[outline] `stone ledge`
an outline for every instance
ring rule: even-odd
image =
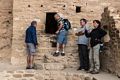
[[[0,72],[0,78],[3,80],[98,80],[94,78],[87,74],[80,73],[76,73],[67,71],[68,72],[64,71],[53,71],[39,70],[15,70],[17,71],[12,71],[12,74],[11,71],[6,71]]]
[[[60,63],[39,63],[41,64],[37,63],[36,62],[35,66],[37,70],[64,70],[65,69],[65,65]]]

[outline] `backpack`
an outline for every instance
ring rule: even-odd
[[[68,31],[70,28],[71,30],[71,24],[68,19],[64,19],[64,29]]]

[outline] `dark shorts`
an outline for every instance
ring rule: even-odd
[[[63,44],[67,44],[67,38],[68,32],[66,31],[60,31],[58,35],[57,36],[57,43]]]
[[[35,55],[36,53],[36,49],[34,44],[32,43],[26,43],[27,49],[27,54],[30,55]]]

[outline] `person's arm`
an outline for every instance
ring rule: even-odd
[[[79,36],[86,34],[82,31],[79,32],[74,35]]]
[[[87,29],[86,31],[85,29],[85,36],[87,37],[91,37],[91,31],[89,34]]]
[[[105,30],[101,29],[100,32],[100,36],[101,38],[105,36],[107,33]]]
[[[27,29],[25,32],[25,43],[27,43]]]
[[[62,28],[63,26],[63,24],[61,20],[59,27],[58,25],[58,31],[57,29],[56,33],[57,35]]]
[[[33,29],[32,32],[33,41],[35,45],[38,45],[37,38],[36,29]]]

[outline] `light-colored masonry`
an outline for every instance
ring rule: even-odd
[[[11,65],[22,65],[26,64],[26,50],[24,41],[26,28],[29,26],[31,21],[33,20],[37,20],[38,24],[37,30],[38,32],[38,42],[39,44],[35,61],[37,65],[43,64],[50,65],[50,66],[46,68],[50,69],[54,68],[52,69],[59,68],[57,69],[72,68],[77,68],[79,64],[79,62],[77,48],[76,42],[77,38],[74,33],[74,29],[78,27],[79,27],[79,21],[81,18],[85,18],[89,20],[89,25],[91,25],[92,21],[92,20],[97,19],[101,21],[103,26],[104,25],[108,25],[107,31],[109,32],[110,38],[110,42],[105,45],[106,48],[103,53],[102,52],[100,56],[101,62],[101,69],[112,73],[120,74],[120,33],[119,35],[120,27],[120,0],[0,0],[0,60],[3,62],[8,62],[13,64]],[[53,35],[47,34],[43,31],[45,30],[46,18],[47,13],[55,13],[53,12],[58,12],[64,15],[64,17],[69,19],[72,25],[72,29],[69,31],[68,42],[67,46],[66,47],[66,56],[64,57],[59,57],[57,58],[52,56],[51,53],[53,53],[55,49],[50,42]],[[79,10],[80,8],[80,12],[77,13],[76,10],[77,6]],[[22,75],[15,75],[16,77],[20,77]],[[56,64],[60,66],[55,66]]]

